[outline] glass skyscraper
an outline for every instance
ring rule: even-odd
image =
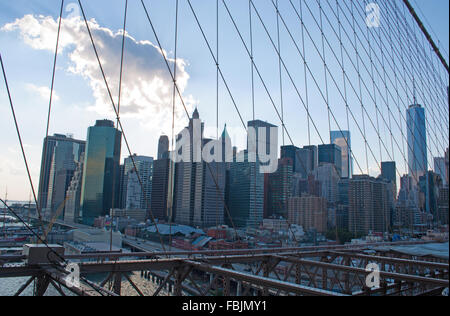
[[[119,199],[120,161],[121,139],[121,132],[116,129],[113,122],[108,120],[98,120],[95,126],[89,127],[88,132],[82,185],[81,200],[81,207],[83,224],[92,225],[96,217],[108,215],[113,205],[118,205]]]
[[[85,148],[85,142],[80,140],[76,140],[69,136],[56,134],[53,136],[49,136],[44,140],[41,165],[39,189],[39,204],[41,209],[49,213],[48,215],[52,216],[59,209],[60,217],[64,217],[64,202],[66,198],[66,191],[68,188],[78,164],[84,154]]]
[[[335,144],[326,144],[324,145],[319,145],[318,148],[318,159],[319,165],[322,163],[330,163],[335,165],[340,177],[342,177],[342,152],[341,147]]]
[[[151,204],[152,181],[153,173],[153,165],[154,161],[152,157],[140,156],[134,155],[133,158],[129,157],[125,159],[124,166],[123,191],[121,192],[122,196],[123,206],[126,209],[141,209],[149,211]]]
[[[248,152],[244,151],[238,155],[244,155],[244,162],[238,162],[231,164],[229,184],[229,196],[228,207],[230,211],[233,222],[237,227],[244,228],[257,228],[263,222],[264,202],[264,174],[261,173],[259,169],[259,163],[253,162],[248,162]],[[231,225],[229,218],[226,218],[227,223]]]
[[[341,148],[341,156],[342,168],[341,166],[342,172],[341,177],[346,178],[351,178],[353,173],[353,165],[351,147],[351,136],[349,131],[331,131],[330,134],[331,139],[331,143],[337,145]]]
[[[409,174],[413,179],[416,185],[420,177],[426,174],[428,164],[427,157],[427,142],[426,135],[425,112],[424,108],[421,105],[415,104],[410,106],[407,112],[407,131],[408,153],[408,160]]]
[[[291,146],[281,146],[281,158],[288,158],[292,160],[293,164],[293,173],[299,173],[303,179],[307,179],[308,175],[317,168],[317,146],[306,146],[301,149],[295,146],[289,145]]]

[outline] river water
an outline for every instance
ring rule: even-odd
[[[0,296],[13,296],[18,290],[29,278],[25,277],[18,278],[10,278],[0,279]],[[141,278],[140,274],[141,273],[137,272],[129,276],[142,292],[145,295],[151,295],[154,293],[158,286],[151,281]],[[138,294],[128,282],[124,279],[122,282],[122,295],[127,296],[137,296]],[[51,285],[50,285],[45,295],[46,296],[60,296],[57,290]],[[32,282],[28,287],[20,296],[33,296],[33,288],[34,284]],[[101,279],[97,276],[89,279],[92,281],[99,283]],[[74,295],[68,290],[63,288],[63,292],[68,296]],[[162,290],[160,294],[162,296],[166,296],[168,295],[167,291]]]
[[[17,277],[13,278],[0,278],[0,296],[13,296],[18,290],[30,278],[26,277]],[[140,273],[138,272],[129,276],[133,281],[145,295],[150,295],[159,287],[152,282],[141,278]],[[128,282],[124,279],[122,283],[122,295],[135,296],[137,293]],[[89,280],[94,282],[99,283],[106,278],[107,274],[99,274],[97,275],[89,276]],[[34,281],[23,291],[22,296],[32,296],[33,294]],[[58,292],[51,284],[44,296],[59,296]],[[7,223],[7,226],[12,227],[22,226],[22,224]],[[63,288],[63,292],[67,295],[72,295],[72,293],[66,289]],[[167,295],[167,292],[161,291],[160,295]],[[11,248],[8,249],[4,248],[0,248],[0,250],[11,250]],[[0,227],[3,228],[3,224]]]

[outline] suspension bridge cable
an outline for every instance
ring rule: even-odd
[[[306,57],[305,40],[304,29],[305,27],[303,23],[300,23],[301,25],[302,50],[304,58],[303,65],[304,78],[305,92],[306,109],[307,115],[308,137],[308,145],[311,146],[311,136],[310,125],[309,104],[308,83],[307,62]],[[303,22],[303,13],[302,0],[299,0],[299,6],[301,19]]]
[[[428,89],[430,89],[430,86],[434,88],[435,93],[430,92],[429,96],[434,100],[436,108],[440,115],[437,117],[443,118],[445,122],[444,124],[448,125],[448,114],[442,114],[439,100],[434,99],[433,97],[436,97],[440,94],[437,88],[438,84],[436,80],[435,74],[436,70],[432,64],[430,68],[429,60],[433,60],[433,58],[428,58],[424,55],[420,54],[419,47],[419,43],[415,34],[415,30],[412,30],[408,23],[404,14],[402,15],[404,23],[402,25],[407,34],[414,33],[414,37],[416,44],[417,50],[415,54],[411,51],[411,48],[409,38],[411,36],[407,36],[405,40],[403,36],[401,41],[407,41],[410,52],[410,57],[413,61],[412,56],[414,56],[416,63],[413,63],[411,60],[411,72],[420,76],[421,80],[423,80],[423,73],[425,73],[429,81]],[[423,71],[425,64],[429,70],[431,67],[433,70],[432,74],[435,81],[435,85],[431,84],[428,71]],[[428,102],[429,106],[432,110],[433,119],[435,120],[433,106],[433,102]],[[420,69],[414,70],[412,69],[416,64]],[[445,94],[444,98],[441,100],[445,102],[447,98],[447,94]],[[399,11],[395,4],[395,8],[390,7],[394,10]],[[446,136],[442,135],[445,143]],[[444,129],[441,124],[441,133]],[[425,96],[423,89],[422,91],[423,95]],[[399,32],[399,37],[402,36]],[[434,132],[436,137],[437,137],[436,133]],[[435,131],[435,129],[432,130]]]
[[[25,152],[20,130],[16,116],[15,110],[12,99],[7,78],[2,56],[0,52],[0,61],[4,80],[6,88],[9,101],[10,107],[14,122],[16,131],[18,137],[19,143],[21,149],[22,155],[25,165],[28,178],[36,205],[38,216],[39,221],[42,227],[43,233],[45,230],[43,223],[41,211],[38,206],[38,202],[32,179],[28,162]]]
[[[122,91],[123,68],[124,64],[124,54],[125,48],[126,30],[127,20],[128,4],[128,0],[125,0],[124,18],[122,34],[121,58],[120,65],[119,85],[118,90],[118,95],[117,110],[118,116],[116,126],[118,126],[120,117],[120,110]],[[115,164],[113,170],[112,193],[112,204],[111,202],[112,208],[111,218],[110,231],[110,251],[112,251],[113,237],[114,212],[115,201],[116,183],[116,166]],[[147,194],[143,189],[141,194]],[[120,142],[123,140],[121,138]],[[138,171],[136,169],[136,174]]]
[[[254,57],[253,56],[253,32],[252,13],[251,4],[250,0],[248,1],[249,5],[249,23],[250,43],[250,50],[251,58],[250,56],[251,72],[251,80],[252,100],[252,119],[254,120],[256,119],[255,114],[255,94],[254,73],[254,66],[252,61]]]
[[[78,0],[80,7],[84,20],[91,42],[101,73],[114,111],[124,140],[130,156],[134,169],[137,170],[136,163],[131,150],[126,136],[124,130],[119,114],[110,89],[97,49],[90,29],[89,24],[87,19],[82,5],[81,0]],[[155,224],[155,228],[158,234],[163,251],[166,253],[166,249],[155,218],[150,207],[150,215],[153,222]],[[140,173],[136,173],[140,186],[144,193],[144,188],[142,180],[139,174]],[[146,195],[144,195],[145,203],[148,207],[149,203]]]
[[[344,97],[335,79],[330,70],[329,69],[331,79],[332,79],[338,89],[339,93],[343,99]],[[312,38],[307,28],[306,29],[307,33],[313,43],[316,50],[321,58],[323,58],[321,55],[319,50]],[[381,171],[381,167],[377,160],[377,159],[372,150],[370,144],[369,144],[368,148]],[[364,136],[358,123],[354,116],[352,111],[350,110],[352,117],[359,129],[364,138]],[[339,60],[327,39],[327,42],[330,47],[331,51],[338,62],[339,64]],[[368,116],[369,120],[374,128],[376,130],[372,120],[371,120],[369,115],[365,109],[366,108],[363,108],[366,113]],[[358,95],[349,78],[350,87],[351,86],[356,96],[358,96]],[[324,94],[323,93],[316,81],[314,80],[315,81],[318,88],[321,93],[323,99],[325,100]],[[291,0],[291,4],[293,8],[296,12],[298,17],[299,16],[297,11],[295,7],[292,3],[292,1]],[[313,15],[313,17],[316,23],[316,25],[320,25],[319,24]],[[309,11],[312,13],[309,7],[305,2],[306,5]],[[294,43],[296,43],[294,38],[291,36],[292,39]],[[356,68],[353,62],[352,61],[352,65]],[[348,52],[344,49],[346,52],[348,56]],[[386,148],[383,142],[382,143],[385,148]],[[402,175],[397,171],[399,173],[400,177]],[[365,86],[366,88],[367,90],[367,86]],[[284,21],[283,18],[282,21]]]
[[[281,58],[279,55],[278,59],[279,73],[279,81],[280,97],[280,101],[281,115],[284,122],[284,114],[283,85],[283,81],[282,77],[283,73],[282,72]],[[278,5],[278,0],[276,0],[276,16],[277,36],[277,44],[278,50],[281,54],[281,47],[280,28],[278,11],[279,9]],[[285,136],[284,129],[282,129],[282,139],[283,147],[285,144]]]
[[[450,75],[450,70],[446,60],[445,59],[442,55],[439,49],[436,45],[431,36],[416,13],[414,9],[408,0],[403,0],[404,4],[405,4],[409,11],[416,21],[419,27],[429,42],[436,54],[447,71]]]
[[[433,156],[431,149],[428,147],[427,148],[432,156]],[[420,134],[422,135],[419,135],[423,138],[424,137],[421,132],[420,130],[419,133]],[[406,119],[402,116],[404,115],[401,115],[404,121],[406,122]],[[405,78],[405,82],[406,84],[406,80]],[[407,127],[410,129],[408,125]],[[421,150],[423,151],[422,147]],[[385,100],[386,104],[387,104],[387,103]],[[434,142],[434,141],[432,138],[433,142]],[[406,90],[405,91],[407,94]],[[389,106],[388,109],[389,111]]]
[[[43,154],[44,159],[47,159],[47,153],[48,141],[50,122],[52,107],[53,96],[55,79],[57,59],[58,53],[59,44],[61,29],[63,9],[64,7],[64,0],[62,0],[61,3],[59,19],[57,33],[56,45],[55,50],[51,82],[50,95],[48,110],[46,130],[46,134],[44,144],[44,156]],[[39,197],[39,205],[37,205],[37,210],[39,207],[39,213],[42,209],[41,201],[42,197]],[[44,236],[46,236],[46,230],[43,231]]]
[[[219,66],[217,66],[218,69],[222,79],[233,102],[241,120],[244,126],[244,129],[246,129],[245,124],[239,111],[226,81],[221,71]],[[163,50],[156,32],[146,6],[143,0],[141,0],[143,7],[156,39],[157,39],[160,50],[163,51]],[[239,235],[238,235],[236,227],[232,218],[224,197],[222,194],[220,194],[226,210],[227,214],[234,229],[235,233],[237,239],[239,239]],[[221,191],[218,183],[218,179],[216,179],[209,163],[206,164],[213,179],[217,191]],[[208,41],[208,47],[211,54],[216,64],[217,65],[218,63],[210,46]],[[184,106],[183,96],[179,94],[181,101]],[[189,119],[191,118],[185,106],[185,110]],[[171,74],[172,78],[174,78],[169,66],[169,70]],[[165,55],[162,56],[166,59]],[[168,65],[167,59],[166,64]],[[189,1],[188,2],[190,5]]]
[[[363,81],[363,83],[367,91],[368,92],[372,99],[373,100],[372,94],[371,96],[370,93],[370,92],[368,88],[364,83]],[[375,127],[371,119],[370,120],[370,116],[368,116],[369,119],[371,123],[375,130]],[[382,143],[386,150],[388,153],[388,151],[384,144],[383,143],[385,142],[382,142]],[[383,120],[386,126],[386,122],[383,116]],[[366,71],[369,73],[368,69],[366,67]],[[353,62],[352,61],[352,65],[355,67]],[[330,45],[331,50],[333,51],[333,50]],[[347,7],[349,11],[351,10]],[[388,110],[390,111],[389,108],[388,106]],[[403,132],[402,135],[404,138]],[[404,119],[405,121],[406,123],[406,119]],[[317,25],[317,20],[316,23]],[[385,99],[384,101],[386,102]],[[409,144],[408,145],[409,147]]]
[[[174,43],[174,64],[173,73],[174,77],[173,82],[172,107],[172,138],[171,140],[172,152],[174,152],[176,147],[175,140],[175,119],[176,97],[176,91],[177,69],[178,47],[178,30],[179,8],[179,0],[176,0],[175,7],[175,20]],[[167,209],[166,211],[168,215],[169,221],[169,249],[172,250],[172,232],[173,210],[173,186],[174,180],[175,166],[171,159],[169,159],[169,182],[168,189],[171,192],[168,192]],[[169,208],[169,202],[170,204],[170,211]]]
[[[188,4],[190,5],[193,15],[202,34],[206,44],[210,50],[210,54],[214,61],[215,62],[217,63],[213,53],[211,49],[209,48],[211,47],[199,20],[198,19],[197,15],[190,1],[191,0],[188,0]],[[274,102],[272,97],[268,91],[265,83],[261,76],[257,67],[253,59],[251,59],[255,69],[257,73],[260,77],[263,84],[266,88],[266,90],[277,113],[281,121],[281,116]],[[247,46],[244,41],[241,33],[239,31],[239,35],[241,39],[245,46],[247,52],[250,57],[252,55],[251,54]],[[288,136],[291,140],[291,141],[293,145],[292,139],[286,128],[285,124],[284,126],[284,121],[282,121],[283,125],[284,130],[285,129]],[[290,223],[288,222],[289,229],[293,235],[294,240],[295,239],[295,235],[292,230],[291,227]],[[226,7],[227,12],[230,12],[224,1],[222,1],[224,4],[225,9]],[[224,78],[223,77],[225,85],[227,85],[227,84]],[[231,91],[230,93],[230,97],[234,99],[231,94]],[[255,178],[256,176],[256,172],[257,172],[255,167]],[[235,21],[234,20],[231,15],[231,17],[233,22]],[[301,161],[302,163],[303,165],[303,161]]]

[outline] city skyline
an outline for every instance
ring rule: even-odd
[[[19,1],[1,5],[6,7],[0,15],[0,41],[4,49],[2,56],[6,63],[13,95],[17,99],[18,115],[21,125],[34,183],[38,184],[41,155],[40,145],[45,134],[44,126],[37,127],[35,122],[44,119],[49,91],[48,82],[49,74],[43,70],[51,61],[54,47],[56,8],[48,2],[36,3]],[[93,58],[88,55],[73,55],[73,47],[89,47],[86,43],[87,37],[82,25],[70,20],[70,13],[67,9],[63,23],[61,55],[58,60],[54,100],[55,112],[50,125],[50,136],[56,133],[67,134],[72,133],[76,139],[85,139],[87,127],[95,120],[104,117],[115,120],[110,108],[103,101],[106,92],[99,86],[92,86],[99,79],[97,71],[93,76],[83,77],[89,69],[82,69],[82,64],[76,64]],[[204,82],[213,82],[214,63],[201,65],[200,60],[211,60],[206,51],[195,57],[196,47],[204,44],[201,37],[194,37],[191,43],[179,51],[179,62],[184,61],[183,67],[179,68],[179,79],[185,90],[184,96],[191,111],[197,105],[208,123],[215,121],[215,94],[207,91]],[[5,151],[0,154],[1,163],[0,174],[2,179],[8,179],[8,196],[14,200],[25,200],[29,198],[30,189],[23,185],[26,180],[25,170],[19,160],[20,154],[9,120],[10,114],[2,107],[2,125],[8,127],[1,144]],[[142,119],[127,112],[133,110],[125,103],[123,121],[131,143],[132,151],[147,156],[157,157],[157,140],[161,134],[171,135],[170,129],[152,126],[149,130],[149,121],[143,125]],[[154,39],[148,37],[148,28],[140,28],[131,22],[128,30],[130,37],[126,44],[126,69],[132,69],[139,54],[152,54],[162,63],[157,51],[146,46],[142,41],[149,40],[154,43]],[[245,137],[237,115],[223,110],[231,104],[225,89],[221,83],[219,111],[219,131],[226,122],[230,135],[242,135],[235,143],[241,149],[245,148]],[[286,125],[293,135],[295,145],[301,147],[308,144],[306,132],[294,128],[299,117],[305,117],[298,104],[298,99],[289,92],[284,92],[285,111],[295,111],[298,115],[286,118]],[[239,106],[246,119],[251,118],[251,102],[247,88],[239,89],[248,85],[248,79],[237,76],[227,76],[237,97]],[[98,17],[95,34],[107,40],[111,30],[113,35],[111,45],[118,45],[120,23],[106,15]],[[271,118],[273,110],[264,95],[264,91],[258,83],[256,89],[257,114],[258,118],[280,124]],[[352,146],[359,163],[354,165],[355,173],[361,173],[358,165],[365,166],[364,142],[353,123],[352,130]],[[321,114],[325,108],[321,106],[312,110],[311,116],[320,122],[319,129],[322,136],[328,135],[327,125]],[[172,26],[165,30],[159,26],[163,23],[158,22],[158,29],[165,32],[164,45],[173,58],[173,46],[169,41]],[[183,127],[186,121],[181,105],[177,103],[177,127]],[[233,34],[222,37],[223,45],[238,47]],[[375,175],[379,174],[379,168],[369,154],[369,174]],[[32,56],[36,63],[33,67],[26,63],[21,66],[19,60],[26,54]],[[80,41],[74,41],[65,26],[80,30]],[[113,16],[120,15],[123,9],[117,2],[108,13]],[[422,4],[421,10],[430,15],[437,3]],[[93,15],[99,14],[98,4],[87,4],[86,10]],[[216,137],[214,123],[205,128],[208,137]],[[20,74],[21,67],[34,69],[26,80]],[[318,93],[310,92],[310,102],[323,103]],[[29,27],[33,22],[39,25],[37,37],[31,35]],[[172,121],[160,117],[172,117],[170,111],[156,119],[170,126]],[[375,146],[377,138],[374,132],[368,135],[371,144]],[[213,28],[214,20],[203,18],[207,28]],[[190,20],[188,8],[182,7],[182,16]],[[311,143],[321,144],[318,135],[313,133]],[[276,56],[264,52],[263,58],[276,60]],[[163,108],[171,108],[171,96],[163,98],[168,105]],[[6,190],[6,182],[0,182],[0,195]],[[198,11],[205,12],[212,8],[196,5]],[[261,6],[260,10],[270,15],[270,7]],[[311,60],[319,70],[321,65],[320,59]],[[439,36],[439,40],[444,46],[448,36]],[[231,70],[249,63],[245,60],[236,65]],[[138,8],[131,6],[129,14],[135,14]],[[433,27],[440,33],[446,33],[445,28]],[[222,27],[230,26],[229,21],[222,21]],[[280,127],[278,136],[281,142],[283,132]],[[257,39],[262,41],[264,34],[259,32]],[[224,67],[228,67],[227,58],[223,57]],[[156,108],[154,104],[146,106],[147,110]],[[155,10],[161,9],[161,5],[155,2]],[[117,61],[119,49],[112,58]],[[355,97],[351,102],[356,106],[358,102]],[[122,159],[129,155],[122,150]],[[1,94],[0,100],[5,101],[6,95]],[[344,118],[338,118],[339,123],[343,125]],[[271,84],[275,89],[277,84],[274,80]],[[168,6],[167,10],[173,13],[173,8]],[[185,42],[188,35],[181,35]],[[445,10],[433,10],[442,14]],[[138,101],[135,109],[141,109]],[[64,117],[77,118],[68,121]],[[145,135],[146,142],[139,141]],[[40,18],[37,13],[49,18]],[[399,165],[397,169],[402,170],[404,166]],[[235,11],[239,6],[232,6]],[[287,45],[288,37],[283,42]],[[190,31],[194,26],[185,29]],[[237,53],[229,57],[235,58]],[[290,52],[287,57],[294,56]],[[141,70],[148,71],[148,67]]]
[[[0,296],[179,296],[182,303],[170,304],[167,310],[211,312],[276,311],[272,297],[347,296],[449,296],[449,114],[450,108],[449,1],[401,0],[94,0],[0,0],[0,127]],[[202,303],[205,297],[244,297]]]

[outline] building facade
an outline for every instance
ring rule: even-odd
[[[82,223],[88,225],[93,225],[95,218],[109,214],[114,205],[118,205],[119,199],[120,175],[121,132],[114,127],[114,122],[107,120],[98,120],[96,124],[88,129],[81,195],[81,201]]]
[[[427,148],[425,110],[421,105],[415,104],[410,106],[407,112],[407,132],[408,154],[408,160],[409,174],[417,185],[420,176],[424,175],[428,169]]]
[[[86,142],[74,139],[72,137],[59,134],[55,134],[44,139],[38,197],[39,207],[48,215],[53,217],[56,212],[59,218],[64,218],[65,205],[66,199],[66,193],[78,164],[84,155]]]
[[[381,179],[376,179],[372,177],[364,175],[359,175],[353,177],[349,182],[349,230],[353,233],[362,233],[367,234],[371,232],[378,232],[383,233],[389,231],[390,215],[388,197],[387,182]]]
[[[153,174],[153,169],[154,161],[152,157],[134,155],[125,159],[124,165],[123,186],[122,197],[125,209],[144,209],[148,212],[150,211]]]
[[[309,231],[314,230],[320,233],[325,233],[327,230],[327,222],[328,218],[327,209],[327,203],[326,199],[319,197],[305,195],[301,197],[294,197],[290,198],[288,202],[289,218],[289,223],[299,225],[303,227],[304,231]]]
[[[234,223],[231,223],[230,218],[226,217],[226,221],[229,225],[233,224],[237,227],[242,228],[258,228],[261,224],[263,220],[264,206],[264,174],[260,172],[258,163],[254,162],[248,162],[248,155],[246,151],[243,153],[245,157],[244,162],[238,162],[231,164],[229,175],[229,191],[227,205]]]
[[[351,142],[351,136],[350,131],[331,131],[330,133],[331,143],[336,145],[340,147],[341,151],[341,155],[342,171],[341,177],[346,178],[351,178],[353,174],[353,164]]]
[[[340,178],[342,175],[342,153],[341,149],[338,145],[334,144],[326,144],[324,145],[319,145],[318,148],[318,161],[319,165],[323,163],[327,163],[334,164],[338,172]]]
[[[274,216],[287,218],[288,212],[288,200],[292,195],[293,161],[289,158],[281,158],[278,163],[278,170],[274,173],[269,175],[268,201],[269,205],[268,214],[270,216]]]

